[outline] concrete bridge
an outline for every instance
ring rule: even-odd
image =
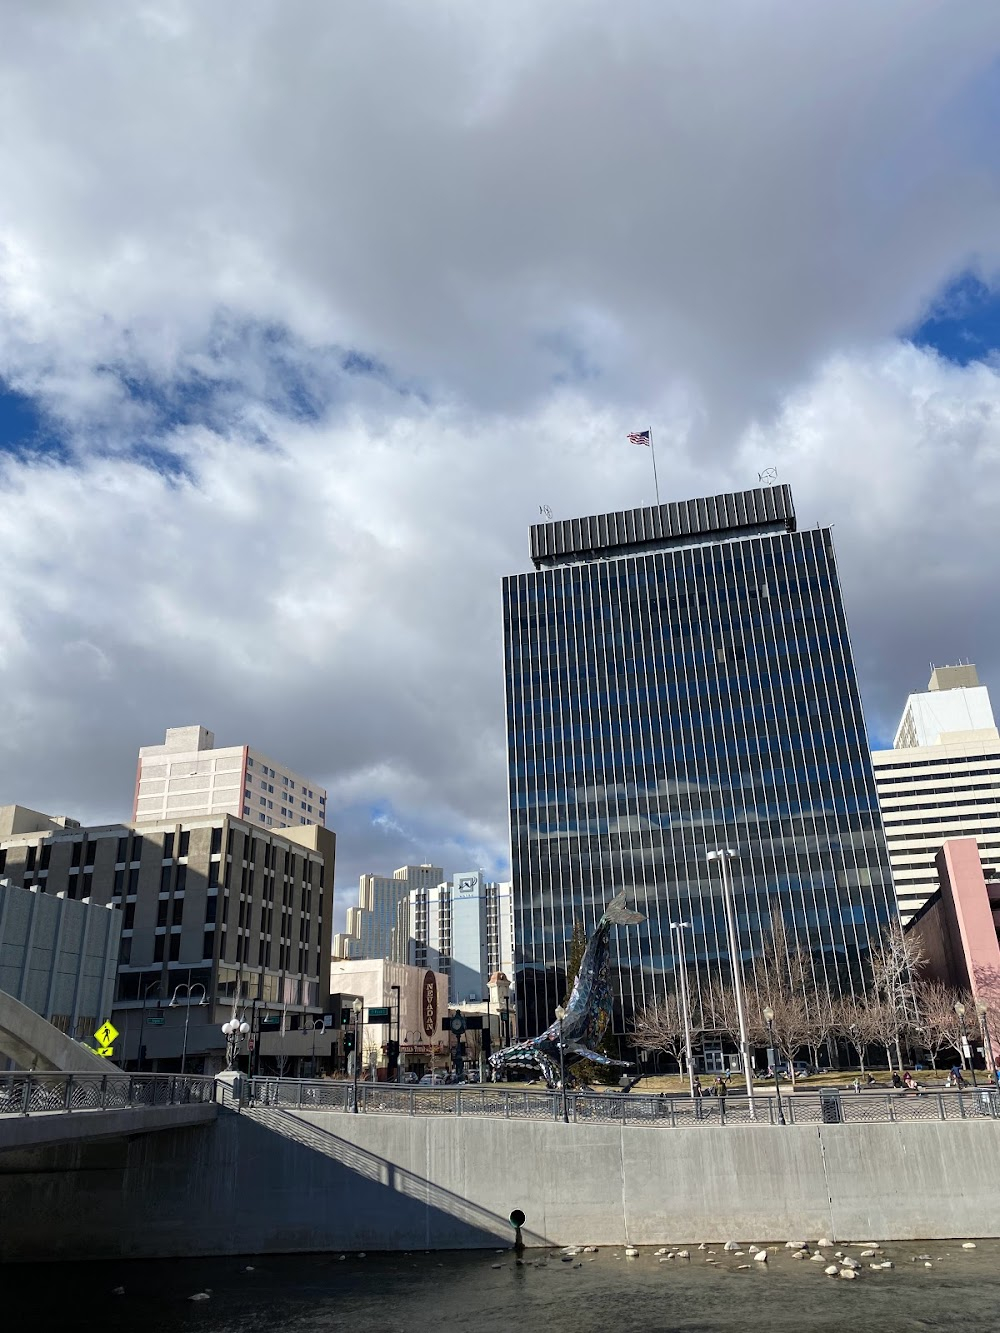
[[[0,1057],[6,1057],[18,1067],[27,1070],[52,1071],[108,1072],[109,1064],[92,1050],[66,1035],[41,1016],[4,991],[0,991]]]

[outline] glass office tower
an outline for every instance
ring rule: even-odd
[[[647,918],[645,925],[615,930],[616,1030],[640,1007],[673,989],[675,961],[670,922],[688,922],[686,953],[693,984],[710,992],[731,975],[718,863],[705,860],[711,848],[735,848],[731,864],[739,943],[749,988],[768,936],[779,917],[790,945],[809,952],[819,992],[835,995],[863,984],[864,960],[872,942],[896,916],[895,900],[829,528],[797,532],[790,490],[779,486],[532,527],[531,552],[536,571],[504,579],[506,689],[515,930],[515,975],[522,1032],[539,1032],[563,995],[567,951],[575,919],[591,930],[614,894],[627,889]]]

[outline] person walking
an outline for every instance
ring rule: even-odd
[[[724,1123],[725,1119],[725,1115],[727,1091],[727,1085],[721,1076],[717,1078],[714,1090],[718,1100],[719,1108],[720,1121]]]

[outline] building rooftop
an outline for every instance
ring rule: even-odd
[[[791,490],[785,484],[585,517],[537,524],[530,527],[530,555],[536,568],[574,562],[589,556],[610,556],[626,554],[653,547],[666,547],[686,544],[699,537],[719,539],[727,534],[747,534],[795,530],[796,522]]]

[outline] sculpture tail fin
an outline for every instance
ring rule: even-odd
[[[616,896],[606,908],[604,914],[604,921],[617,925],[629,925],[641,923],[646,919],[643,914],[625,906],[628,896],[624,891]]]

